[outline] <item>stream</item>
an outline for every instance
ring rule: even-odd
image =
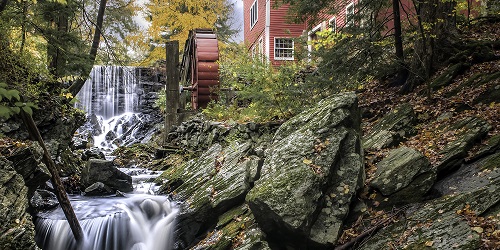
[[[165,196],[156,196],[156,186],[151,182],[162,173],[130,166],[129,168],[119,168],[119,170],[132,176],[134,191],[123,195],[123,197],[117,195],[96,197],[79,195],[69,195],[72,206],[84,232],[85,238],[81,245],[77,245],[60,205],[55,209],[39,212],[35,217],[36,242],[42,249],[51,250],[69,250],[73,249],[84,250],[157,250],[172,249],[174,242],[173,232],[175,227],[175,218],[179,208]],[[149,121],[142,119],[137,93],[142,93],[136,70],[132,67],[106,66],[94,66],[92,73],[77,97],[79,101],[76,106],[86,111],[89,117],[93,117],[93,124],[87,124],[80,128],[78,134],[93,138],[94,145],[106,155],[106,159],[112,159],[111,152],[119,146],[147,142],[151,136],[149,131],[140,131]]]

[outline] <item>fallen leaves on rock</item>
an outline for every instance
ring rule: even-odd
[[[479,216],[473,210],[469,204],[466,204],[463,209],[458,210],[456,213],[466,220],[472,231],[480,235],[481,241],[481,249],[500,249],[500,221],[498,220],[498,216],[491,216],[485,217]]]

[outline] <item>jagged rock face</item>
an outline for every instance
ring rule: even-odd
[[[0,249],[35,249],[36,245],[34,239],[34,226],[31,217],[27,211],[28,203],[28,188],[24,185],[23,177],[14,170],[12,163],[3,157],[0,157],[0,219],[1,223],[0,232]]]
[[[114,190],[118,190],[124,192],[129,192],[133,190],[132,181],[132,177],[124,173],[117,169],[114,165],[112,161],[101,160],[97,159],[90,159],[87,164],[82,171],[81,178],[81,182],[84,187],[88,187],[97,182],[101,182],[110,188]]]
[[[398,145],[401,142],[406,138],[416,134],[416,130],[414,126],[416,122],[416,118],[413,110],[410,104],[406,103],[399,106],[381,119],[381,120],[374,125],[371,132],[363,138],[363,148],[368,149],[381,150],[379,149],[387,148]]]
[[[12,151],[7,159],[13,163],[13,168],[21,175],[24,180],[25,185],[27,186],[30,194],[32,194],[36,190],[38,186],[43,184],[50,179],[51,175],[46,166],[42,162],[43,149],[39,145],[37,142],[28,142],[26,146],[22,147],[17,147]]]
[[[258,226],[253,215],[248,206],[245,203],[244,205],[238,206],[231,210],[219,216],[217,224],[214,229],[207,236],[191,249],[195,250],[208,249],[255,249],[271,249],[265,239],[266,235]]]
[[[251,143],[248,142],[244,143],[236,141],[224,149],[220,144],[213,145],[209,150],[199,157],[180,166],[176,166],[164,172],[160,178],[168,181],[162,185],[161,190],[173,193],[174,199],[182,202],[182,212],[178,219],[180,228],[180,240],[183,248],[191,244],[194,239],[201,234],[205,233],[209,225],[215,222],[218,216],[229,210],[234,206],[242,203],[247,192],[250,190],[252,182],[256,179],[259,173],[260,163],[260,158],[251,154],[250,149]]]
[[[478,233],[471,229],[466,219],[456,212],[465,208],[466,204],[470,205],[470,209],[476,212],[476,214],[482,214],[500,201],[500,192],[498,192],[500,181],[499,176],[497,172],[496,177],[492,179],[487,184],[474,190],[461,190],[455,194],[446,195],[441,198],[422,204],[416,206],[408,210],[406,215],[399,221],[392,225],[381,230],[367,241],[363,245],[360,249],[383,249],[387,248],[389,242],[397,242],[398,246],[393,246],[398,248],[413,249],[425,249],[427,244],[431,245],[433,249],[480,249],[481,240]]]
[[[362,186],[364,178],[363,160],[360,142],[360,112],[357,105],[357,96],[352,93],[344,93],[319,102],[315,107],[300,114],[283,124],[276,133],[272,144],[266,153],[266,158],[263,165],[260,179],[255,182],[255,186],[249,193],[246,198],[253,213],[262,230],[273,237],[282,237],[305,247],[324,247],[333,245],[339,235],[343,220],[349,211],[349,205],[356,191]]]
[[[168,135],[168,140],[169,144],[177,146],[181,148],[195,150],[199,151],[202,150],[204,151],[214,144],[226,145],[231,142],[237,140],[248,140],[253,142],[257,152],[259,147],[261,148],[267,146],[265,143],[269,142],[272,136],[281,123],[277,122],[270,122],[262,124],[259,124],[251,122],[244,124],[227,124],[219,122],[205,121],[202,119],[196,117],[188,121],[183,123],[178,126],[173,128]]]
[[[396,202],[402,202],[409,203],[419,201],[422,197],[432,186],[436,178],[436,172],[431,166],[429,160],[421,153],[414,149],[406,147],[401,147],[391,151],[387,157],[377,164],[377,171],[370,185],[378,190],[385,196],[390,196],[389,200]]]
[[[442,174],[455,169],[461,165],[464,161],[464,159],[467,155],[467,151],[472,147],[474,143],[486,136],[491,127],[487,122],[479,118],[473,117],[468,117],[457,122],[449,127],[447,131],[458,131],[457,136],[456,134],[457,139],[450,143],[440,152],[439,152],[442,157],[441,161],[438,163],[437,168],[438,174]]]

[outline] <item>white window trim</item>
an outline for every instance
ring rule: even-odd
[[[312,36],[314,34],[318,31],[321,30],[322,26],[321,22],[320,24],[319,24],[313,28],[308,32],[308,42],[307,49],[308,47],[308,52],[312,52],[313,48],[312,44],[311,43],[313,39]]]
[[[336,17],[333,17],[329,19],[328,24],[330,28],[332,28],[332,24],[333,24],[333,28],[332,30],[335,34],[337,31]]]
[[[294,42],[292,38],[288,37],[275,37],[274,40],[274,60],[279,61],[293,61],[294,59]],[[292,41],[292,56],[290,57],[277,57],[276,54],[276,49],[277,51],[276,44],[276,40],[279,39],[288,39]]]
[[[353,17],[355,13],[354,7],[354,3],[352,2],[346,6],[345,13],[345,26],[347,27],[353,25],[354,25],[354,20],[351,21],[353,22],[349,22],[348,20],[348,18],[349,12],[348,14],[348,9],[352,7],[353,11]]]
[[[258,14],[259,16],[258,7],[258,0],[255,0],[251,6],[250,11],[250,29],[252,29],[258,21]]]

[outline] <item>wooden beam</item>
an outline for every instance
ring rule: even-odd
[[[166,103],[165,126],[165,131],[164,144],[166,144],[169,132],[175,124],[176,126],[178,122],[179,95],[180,97],[179,84],[179,71],[178,67],[179,63],[179,41],[170,41],[166,43],[166,84],[165,88],[166,94]]]

